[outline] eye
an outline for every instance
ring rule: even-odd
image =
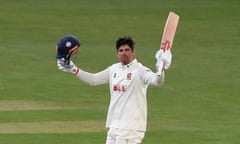
[[[130,51],[130,48],[126,48],[125,50],[126,52]]]
[[[119,49],[118,52],[123,52],[123,49]]]

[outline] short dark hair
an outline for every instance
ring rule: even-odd
[[[134,41],[133,40],[130,36],[125,36],[118,38],[116,42],[116,50],[118,50],[120,46],[127,44],[131,49],[133,51],[134,51],[135,45]]]

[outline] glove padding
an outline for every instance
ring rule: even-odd
[[[60,58],[62,59],[57,59],[57,63],[58,69],[65,72],[69,72],[75,74],[77,74],[79,72],[79,68],[71,61],[70,60],[69,64],[66,63],[64,58]]]
[[[159,70],[161,67],[165,70],[166,70],[170,67],[172,59],[172,54],[170,49],[164,52],[163,49],[161,49],[157,51],[155,55],[155,56],[157,63],[156,61],[156,66]],[[162,66],[163,64],[163,68]]]

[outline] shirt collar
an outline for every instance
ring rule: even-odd
[[[127,69],[130,68],[137,63],[139,62],[137,61],[136,57],[133,61],[126,65],[122,65],[121,63],[121,65],[123,69]]]

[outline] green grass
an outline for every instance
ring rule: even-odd
[[[70,74],[61,72],[57,70],[55,55],[55,46],[57,42],[63,35],[70,34],[76,35],[80,39],[82,46],[76,64],[83,69],[92,72],[97,72],[118,61],[115,55],[115,40],[121,35],[132,35],[136,42],[138,60],[154,70],[155,61],[154,55],[159,46],[163,28],[168,13],[171,9],[180,15],[180,20],[173,47],[173,60],[171,68],[166,72],[166,81],[162,88],[150,87],[148,91],[149,116],[148,129],[143,143],[150,144],[236,144],[240,143],[239,137],[240,133],[240,102],[239,93],[240,78],[239,55],[240,19],[238,15],[240,2],[236,0],[222,0],[214,1],[204,0],[200,1],[184,0],[180,1],[174,0],[151,0],[147,1],[141,0],[108,0],[104,1],[90,0],[86,1],[72,0],[65,1],[61,0],[43,0],[39,1],[27,0],[20,1],[14,0],[10,0],[0,3],[0,67],[0,143],[9,144],[88,144],[105,142],[106,130],[103,123],[105,119],[109,101],[108,85],[91,87],[81,82]],[[17,128],[15,132],[5,128]]]
[[[41,143],[50,144],[76,144],[81,143],[85,144],[96,143],[104,143],[105,141],[105,137],[104,133],[94,132],[88,132],[86,133],[79,133],[61,134],[3,134],[0,139],[2,143],[19,143],[21,142],[25,144],[43,144]]]

